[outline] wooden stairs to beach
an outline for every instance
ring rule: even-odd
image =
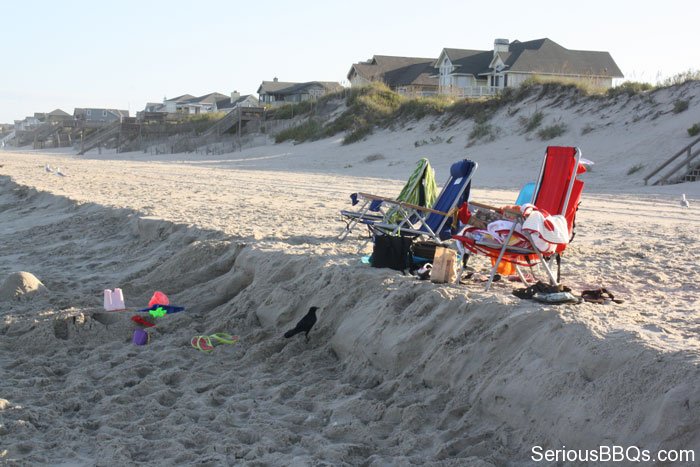
[[[700,180],[700,164],[697,164],[683,176],[681,181],[680,182],[680,183],[687,182],[692,182]]]
[[[643,179],[646,186],[652,178],[658,177],[651,185],[675,184],[700,180],[700,163],[694,161],[700,154],[700,136],[698,138],[669,158],[652,172]],[[669,169],[666,168],[675,162]],[[658,175],[663,171],[664,175]]]
[[[265,109],[256,107],[237,107],[220,119],[216,121],[208,128],[204,132],[197,136],[191,135],[187,135],[180,138],[171,145],[171,150],[173,153],[189,151],[213,141],[217,139],[222,135],[233,128],[236,128],[235,133],[240,134],[243,125],[252,120],[262,121]]]
[[[61,130],[62,126],[48,123],[41,123],[29,131],[23,132],[21,136],[18,139],[18,145],[22,146],[26,144],[32,143],[34,148],[42,147],[43,143],[55,133]]]
[[[16,135],[16,131],[14,130],[9,133],[0,139],[0,145],[4,146],[4,145],[9,143],[12,139],[14,139]]]
[[[112,140],[116,140],[116,147],[118,151],[121,146],[136,138],[140,133],[140,125],[137,123],[129,123],[117,121],[99,130],[86,139],[81,142],[81,148],[78,154],[83,155],[88,151],[103,144],[105,145]]]
[[[35,130],[33,140],[33,145],[34,149],[44,148],[47,141],[53,139],[54,146],[61,146],[61,141],[60,134],[67,128],[69,132],[73,126],[70,125],[45,123]],[[70,139],[70,135],[66,138]]]
[[[81,148],[77,155],[84,155],[87,151],[105,143],[117,135],[121,127],[121,123],[117,121],[105,127],[100,129],[85,139],[81,141]]]

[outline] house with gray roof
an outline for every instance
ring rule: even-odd
[[[203,113],[207,113],[216,112],[216,102],[229,98],[225,94],[215,92],[197,97],[187,94],[168,99],[163,99],[164,111],[168,113],[177,113],[195,115]],[[163,107],[161,110],[154,111],[163,111]]]
[[[436,59],[430,58],[406,57],[379,55],[375,55],[367,61],[353,64],[347,76],[352,87],[362,86],[374,82],[382,82],[394,91],[404,95],[421,96],[438,94],[438,82],[437,71],[434,67]]]
[[[605,88],[611,87],[614,78],[622,78],[623,74],[608,52],[596,51],[570,50],[547,38],[523,42],[517,41],[510,42],[506,39],[495,39],[493,50],[488,51],[444,48],[434,65],[438,70],[440,93],[463,96],[475,96],[492,95],[507,87],[517,87],[529,78],[536,76],[547,79],[561,79],[584,82]]]
[[[258,98],[252,95],[241,95],[238,91],[234,91],[229,98],[224,99],[217,101],[216,105],[217,111],[230,112],[236,108],[241,107],[261,107]]]
[[[60,109],[56,109],[52,111],[47,113],[37,113],[35,112],[34,116],[41,122],[54,124],[73,121],[74,117],[70,114]]]
[[[301,83],[287,82],[282,82],[275,78],[271,81],[263,81],[257,91],[260,103],[266,105],[276,105],[301,102],[309,100],[314,100],[324,95],[335,92],[340,92],[343,88],[341,84],[337,82],[314,81]]]
[[[93,126],[101,126],[118,121],[120,122],[125,118],[129,118],[129,111],[127,110],[110,109],[102,108],[75,108],[73,116],[77,120]]]

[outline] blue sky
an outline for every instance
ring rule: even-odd
[[[132,115],[149,103],[186,93],[201,95],[215,91],[227,94],[236,89],[244,94],[255,93],[261,81],[277,77],[282,81],[344,81],[352,63],[370,58],[373,54],[436,57],[444,47],[491,50],[495,37],[522,41],[547,37],[570,49],[609,51],[628,80],[654,82],[689,69],[700,70],[700,56],[696,34],[700,3],[688,0],[646,1],[510,1],[483,2],[434,0],[389,2],[360,0],[344,3],[325,1],[281,1],[249,2],[208,0],[190,1],[37,0],[33,2],[4,2],[0,9],[0,40],[3,45],[0,69],[0,122],[11,122],[31,114],[60,108],[71,113],[75,107],[100,107],[128,109]]]

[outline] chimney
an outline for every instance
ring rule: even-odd
[[[232,91],[230,99],[231,99],[231,103],[233,103],[240,98],[240,93],[237,91]]]
[[[507,39],[495,39],[494,42],[494,55],[500,52],[508,52],[509,48],[509,40]]]
[[[273,82],[278,82],[278,78],[276,77],[274,77],[273,80]]]

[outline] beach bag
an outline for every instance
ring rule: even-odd
[[[444,247],[438,247],[435,252],[435,256],[430,277],[431,282],[436,283],[452,283],[456,281],[457,255],[457,251]]]
[[[408,237],[385,235],[376,235],[374,239],[373,251],[370,259],[370,263],[373,267],[382,268],[389,268],[404,272],[409,269],[412,263],[411,245],[414,239]]]
[[[434,260],[436,248],[438,246],[436,243],[428,241],[417,241],[412,244],[412,251],[414,262],[418,262],[420,259],[420,262],[431,262]]]

